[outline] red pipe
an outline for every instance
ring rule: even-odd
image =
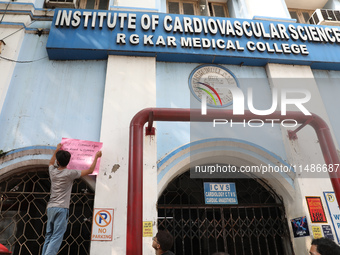
[[[229,121],[231,118],[233,122],[240,122],[252,120],[260,120],[266,123],[271,123],[274,118],[276,123],[286,120],[285,123],[296,123],[293,121],[288,121],[288,119],[295,120],[298,124],[303,124],[309,121],[309,125],[315,129],[323,155],[326,164],[340,164],[336,149],[329,129],[324,120],[317,115],[307,116],[300,112],[288,112],[283,117],[279,111],[272,114],[264,116],[259,116],[254,114],[249,111],[245,111],[244,115],[233,115],[232,110],[208,109],[207,115],[201,115],[201,109],[184,109],[162,108],[146,108],[137,113],[131,121],[130,128],[129,161],[127,220],[126,255],[142,255],[142,248],[143,194],[143,128],[145,123],[149,121],[150,111],[153,115],[153,121],[202,122],[211,122],[215,119],[225,119]],[[338,204],[340,205],[340,173],[336,172],[329,173]]]

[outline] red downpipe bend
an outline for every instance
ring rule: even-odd
[[[312,126],[316,132],[324,158],[326,164],[340,164],[330,131],[324,120],[317,115],[307,116],[300,112],[287,112],[285,116],[281,116],[281,112],[274,112],[273,114],[262,116],[255,115],[249,111],[245,111],[244,115],[233,115],[232,110],[208,109],[206,115],[201,115],[201,109],[185,109],[163,108],[148,108],[142,110],[135,115],[130,124],[129,159],[127,219],[126,255],[142,255],[142,249],[143,193],[143,128],[145,123],[149,121],[149,115],[151,111],[153,115],[153,121],[194,122],[211,122],[215,119],[232,119],[233,122],[239,122],[248,121],[252,119],[257,119],[261,120],[265,123],[272,123],[272,119],[280,121],[290,119],[297,121],[300,125],[310,121],[308,125]],[[340,206],[340,172],[329,173],[335,194]]]

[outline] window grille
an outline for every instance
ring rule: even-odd
[[[187,0],[168,0],[167,3],[167,12],[169,13],[176,14],[193,15],[197,15],[217,17],[227,17],[229,16],[227,7],[226,2],[217,2],[217,3],[204,0],[197,1]]]
[[[13,255],[34,255],[41,254],[42,249],[46,232],[46,221],[47,223],[46,208],[50,193],[50,182],[48,173],[46,168],[11,176],[0,182],[0,243],[4,245],[11,251]],[[68,226],[58,255],[84,255],[89,254],[94,194],[90,187],[80,179],[76,179],[74,183],[72,190]]]
[[[174,237],[174,245],[173,250],[176,255],[208,255],[217,252],[227,252],[231,255],[262,255],[266,254],[277,255],[290,255],[294,254],[290,240],[288,227],[282,200],[278,197],[272,189],[258,179],[228,179],[222,180],[210,179],[191,179],[188,171],[171,182],[161,195],[158,201],[158,229],[167,229]],[[235,182],[239,205],[204,205],[204,199],[203,182]]]
[[[309,23],[309,19],[313,14],[313,10],[295,9],[289,9],[289,12],[292,19],[296,19],[297,21],[297,23],[307,24]]]

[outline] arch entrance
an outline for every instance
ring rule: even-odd
[[[176,255],[198,254],[210,255],[216,252],[227,252],[231,255],[262,255],[266,254],[281,255],[289,255],[294,254],[291,242],[284,204],[284,199],[290,200],[295,191],[293,181],[295,177],[294,172],[289,172],[283,175],[279,173],[268,175],[252,173],[242,173],[238,171],[237,175],[225,173],[217,177],[209,174],[200,177],[190,174],[190,167],[193,174],[194,165],[231,165],[239,169],[243,166],[251,166],[268,165],[277,166],[286,165],[285,161],[268,150],[246,141],[233,139],[208,139],[193,142],[182,146],[170,153],[158,163],[158,183],[159,197],[157,206],[158,212],[158,229],[168,229],[175,238],[174,250]],[[222,182],[235,183],[238,204],[229,204],[217,205],[205,204],[204,184],[208,182]]]
[[[215,252],[226,252],[232,255],[246,255],[250,254],[257,255],[265,254],[278,255],[289,255],[294,254],[290,240],[284,205],[282,199],[264,182],[260,179],[247,178],[227,179],[190,179],[190,172],[187,171],[171,181],[163,191],[158,200],[158,228],[168,230],[174,237],[174,251],[176,255],[202,254],[209,255]],[[238,205],[206,205],[204,198],[204,182],[234,182],[236,186]]]

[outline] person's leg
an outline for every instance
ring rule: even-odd
[[[47,208],[47,220],[46,231],[45,240],[42,251],[42,255],[45,255],[45,252],[49,244],[51,235],[53,234],[53,227],[54,223],[53,220],[54,216],[53,213],[54,211],[50,209],[52,208]]]
[[[54,213],[54,219],[53,232],[50,238],[49,243],[45,251],[45,255],[56,255],[58,252],[62,242],[64,234],[67,228],[68,216],[68,209],[66,208],[53,208],[55,212]]]

